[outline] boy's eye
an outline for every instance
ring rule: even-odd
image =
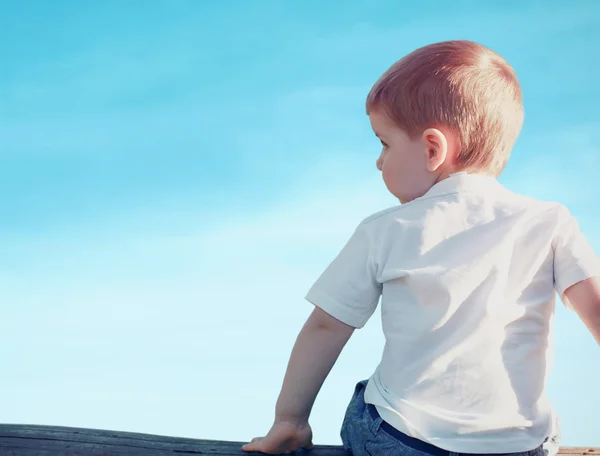
[[[380,141],[384,148],[387,148],[388,146],[384,141],[380,140]]]

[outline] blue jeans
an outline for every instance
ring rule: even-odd
[[[364,403],[364,392],[368,380],[363,380],[356,385],[355,390],[345,415],[341,430],[341,436],[344,449],[354,456],[468,456],[461,453],[450,452],[406,435],[395,429],[382,420],[373,405]],[[511,456],[554,456],[558,451],[557,439],[547,439],[545,443],[534,450],[518,453],[510,453]],[[492,453],[496,456],[504,456],[497,453]]]

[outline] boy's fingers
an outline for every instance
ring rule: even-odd
[[[258,446],[259,448],[258,442],[259,444],[259,438],[253,438],[251,442],[246,444],[242,446],[242,450],[247,451],[257,451],[259,450]]]
[[[251,440],[251,442],[246,444],[241,447],[243,451],[255,452],[259,452],[274,453],[270,449],[264,448],[261,444],[265,437],[256,437]],[[315,447],[312,441],[302,447],[307,450],[311,450]],[[289,450],[282,453],[289,454],[294,451]]]

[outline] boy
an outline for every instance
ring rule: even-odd
[[[522,96],[517,77],[509,64],[493,51],[471,41],[449,41],[419,48],[392,66],[376,83],[367,97],[367,115],[384,148],[376,164],[388,189],[403,204],[367,217],[305,297],[316,306],[295,343],[277,404],[275,422],[267,435],[243,446],[243,450],[286,454],[299,448],[313,448],[309,416],[317,393],[354,329],[363,327],[381,301],[382,323],[386,341],[381,361],[371,378],[357,384],[340,431],[344,448],[356,456],[493,454],[542,455],[558,451],[552,445],[554,412],[544,392],[552,357],[552,324],[556,291],[568,307],[576,311],[600,345],[600,262],[567,209],[559,204],[538,201],[509,192],[496,180],[507,161],[523,124]]]

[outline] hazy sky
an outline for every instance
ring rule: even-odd
[[[210,0],[0,1],[0,402],[0,422],[73,426],[200,438],[244,441],[268,431],[291,348],[312,307],[303,296],[353,232],[358,222],[373,212],[398,203],[387,191],[374,164],[380,150],[363,109],[367,90],[392,63],[419,46],[447,39],[472,39],[500,52],[516,68],[525,95],[526,125],[500,182],[518,192],[568,205],[596,250],[600,254],[599,145],[600,2],[594,1],[467,1],[415,3],[392,1],[215,1]],[[556,358],[548,392],[562,419],[565,445],[598,445],[600,350],[577,317],[557,303]],[[370,376],[384,348],[378,311],[363,330],[356,331],[318,396],[311,420],[317,444],[340,444],[339,426],[356,382]]]

